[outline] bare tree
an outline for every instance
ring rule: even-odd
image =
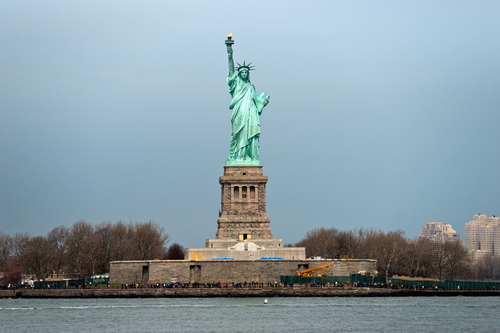
[[[127,224],[120,220],[112,226],[111,241],[111,261],[120,261],[130,259],[132,259],[131,252],[133,233],[133,228],[131,224]]]
[[[338,254],[338,246],[336,237],[338,230],[334,228],[318,228],[307,232],[304,238],[295,244],[295,246],[300,247],[305,247],[306,251],[306,255],[309,257],[314,256],[320,256],[324,258],[335,258]]]
[[[376,231],[372,229],[367,230],[339,231],[334,228],[318,228],[307,232],[304,238],[294,245],[305,247],[307,256],[320,256],[324,258],[334,258],[340,255],[354,255],[359,258],[363,257],[377,260],[378,270],[383,272],[387,275],[391,272],[397,270],[400,264],[399,260],[402,256],[403,249],[406,243],[406,239],[403,231],[399,230],[395,231],[389,231],[387,234],[382,231]]]
[[[482,258],[472,265],[473,275],[479,279],[491,279],[496,280],[500,279],[500,255],[486,254]]]
[[[9,236],[0,231],[0,271],[3,271],[5,268],[10,266],[10,263],[12,259],[13,251],[13,242],[12,237]]]
[[[378,260],[386,267],[386,276],[388,276],[392,265],[397,266],[401,257],[403,248],[407,245],[407,241],[404,237],[404,233],[401,229],[396,231],[389,231],[385,236],[386,240],[381,244],[384,244],[382,254]]]
[[[469,262],[468,253],[461,243],[450,241],[443,243],[443,250],[445,258],[446,265],[445,266],[445,272],[448,280],[454,280],[458,277],[464,276],[468,274],[468,268]]]
[[[357,230],[350,230],[348,231],[340,231],[335,235],[337,247],[336,252],[337,250],[337,255],[349,255],[358,258],[360,254],[361,250],[362,242],[362,230],[360,234]]]
[[[444,244],[436,243],[435,242],[433,247],[432,264],[432,270],[436,277],[441,281],[444,275],[447,263],[446,261],[447,259],[444,250]]]
[[[486,256],[471,265],[470,270],[470,278],[474,280],[483,280],[488,277],[488,273],[489,269],[487,266],[487,262],[491,260],[491,256]]]
[[[88,259],[89,265],[87,268],[85,276],[88,276],[96,274],[102,274],[106,273],[106,265],[109,265],[109,261],[104,263],[105,257],[105,252],[104,254],[103,244],[98,233],[95,228],[94,231],[86,240],[85,245],[86,255]]]
[[[500,279],[500,257],[499,255],[495,255],[491,257],[491,279],[495,279],[496,280]]]
[[[29,242],[31,238],[28,233],[16,233],[12,239],[12,246],[13,251],[12,254],[14,258],[18,264],[19,265],[18,261],[24,253],[28,251],[30,246]]]
[[[92,258],[88,257],[92,251],[87,247],[92,244],[92,240],[94,233],[94,229],[92,225],[84,220],[77,221],[79,222],[74,223],[69,232],[67,246],[68,244],[68,250],[69,262],[77,276],[81,278],[85,277],[92,273]]]
[[[45,237],[41,236],[31,237],[28,243],[28,249],[24,253],[19,256],[19,260],[26,271],[35,275],[38,280],[45,280],[50,275],[51,275],[55,266],[55,250],[52,246],[50,241]]]
[[[364,229],[360,230],[361,243],[361,253],[360,258],[375,259],[377,244],[376,240],[378,236],[382,231],[377,231],[372,228],[370,229]]]
[[[113,246],[112,248],[113,231],[113,227],[112,223],[108,221],[109,222],[103,222],[95,228],[95,232],[97,239],[99,250],[101,252],[101,256],[98,258],[96,266],[96,271],[100,273],[104,273],[109,272],[110,262],[111,261]]]
[[[371,230],[366,236],[365,243],[366,248],[365,253],[369,251],[371,258],[378,260],[377,261],[377,267],[379,272],[383,272],[385,276],[389,276],[393,273],[398,273],[394,269],[399,266],[399,261],[403,253],[403,248],[408,244],[402,230],[385,232],[381,231],[376,232]]]
[[[459,277],[463,277],[470,276],[468,252],[461,243],[450,241],[438,244],[436,242],[434,245],[432,266],[433,264],[433,272],[440,281],[444,277],[448,280],[453,280]]]
[[[72,225],[69,229],[63,226],[51,230],[46,237],[40,236],[32,237],[25,233],[18,233],[13,237],[0,233],[0,270],[17,265],[34,274],[40,279],[46,279],[48,275],[54,274],[58,276],[65,268],[69,268],[75,276],[82,277],[109,272],[109,262],[119,260],[145,260],[159,258],[174,257],[178,259],[183,259],[183,248],[178,244],[173,244],[169,255],[166,246],[170,237],[163,228],[153,221],[146,222],[126,223],[120,220],[115,224],[108,221],[95,226],[81,219]]]
[[[433,242],[427,239],[419,238],[414,240],[408,240],[407,244],[404,248],[403,253],[403,259],[399,261],[402,262],[402,266],[401,271],[403,271],[405,275],[415,277],[426,277],[430,272],[432,264],[432,260]]]
[[[51,245],[54,250],[54,270],[58,278],[62,270],[68,263],[67,256],[67,241],[69,234],[69,230],[66,226],[62,226],[55,228],[49,232],[47,238],[51,244]]]
[[[158,224],[152,221],[147,222],[137,222],[134,226],[134,235],[132,239],[132,251],[134,258],[132,259],[149,260],[162,257],[165,255],[166,250],[165,246],[169,239],[169,235],[165,233],[164,228],[159,226]]]

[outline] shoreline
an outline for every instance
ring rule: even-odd
[[[422,297],[479,296],[500,296],[500,290],[428,290],[385,289],[381,288],[315,288],[269,288],[149,288],[127,289],[101,288],[85,289],[30,289],[0,290],[0,298],[158,298],[162,297],[171,298],[194,298],[201,297],[205,298],[226,297],[259,297],[263,298],[282,297]]]

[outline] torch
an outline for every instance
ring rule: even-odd
[[[227,36],[227,40],[225,42],[226,46],[230,47],[234,44],[234,40],[232,40],[232,33],[231,33]]]

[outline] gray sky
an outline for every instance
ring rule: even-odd
[[[24,232],[37,235],[82,219],[96,224],[105,220],[154,221],[165,227],[172,240],[186,247],[203,247],[205,238],[215,238],[220,200],[219,178],[228,154],[231,129],[225,36],[233,32],[235,61],[253,61],[252,84],[272,97],[261,117],[261,161],[268,176],[267,205],[274,237],[283,238],[286,243],[300,240],[307,231],[315,227],[401,229],[410,237],[419,236],[421,226],[430,221],[450,222],[463,238],[464,225],[475,214],[500,215],[500,43],[500,2],[496,1],[306,1],[213,1],[6,1],[0,3],[0,230],[7,233]]]

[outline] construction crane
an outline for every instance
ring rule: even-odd
[[[331,268],[331,265],[329,264],[325,265],[324,265],[301,271],[297,271],[295,272],[299,275],[297,276],[308,277],[312,277],[312,274],[317,271],[320,270],[327,268]]]

